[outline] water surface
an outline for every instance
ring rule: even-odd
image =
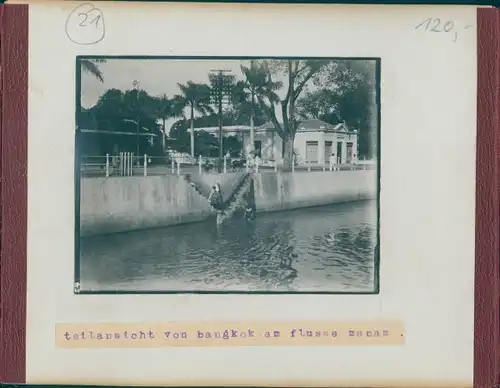
[[[330,292],[374,292],[375,276],[374,261],[377,221],[376,201],[364,201],[346,204],[326,206],[265,214],[258,214],[256,220],[247,223],[239,217],[219,227],[213,222],[196,223],[165,228],[85,238],[81,238],[80,282],[82,291],[261,291]]]

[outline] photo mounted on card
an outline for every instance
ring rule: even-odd
[[[76,292],[275,292],[378,293],[378,207],[380,58],[323,58],[301,57],[251,58],[171,57],[77,57],[76,190],[78,238]]]
[[[30,4],[23,15],[29,50],[27,112],[27,248],[26,383],[39,384],[190,386],[202,385],[255,386],[473,386],[476,157],[477,133],[477,9],[469,6],[436,7],[180,3],[42,2]]]

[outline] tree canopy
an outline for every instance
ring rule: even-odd
[[[100,130],[115,131],[126,131],[135,132],[138,121],[142,132],[145,128],[154,133],[159,133],[159,127],[156,121],[157,116],[155,111],[156,107],[155,100],[144,91],[130,90],[124,92],[117,89],[109,89],[100,97],[96,105],[89,110],[94,119],[94,121]]]
[[[170,130],[169,145],[178,152],[190,153],[190,136],[188,129],[191,125],[190,120],[182,119],[175,122]],[[194,133],[195,151],[195,156],[199,155],[211,157],[217,157],[219,154],[219,141],[217,137],[207,131],[199,130]],[[241,140],[234,136],[229,136],[224,138],[223,147],[223,153],[229,152],[234,155],[239,153],[242,148],[242,144]],[[212,115],[199,117],[194,119],[195,128],[216,127],[219,119],[217,115],[213,114]],[[223,121],[224,125],[233,125],[231,117],[223,116]]]
[[[332,124],[340,122],[345,122],[349,128],[359,130],[359,145],[360,155],[371,157],[376,155],[376,142],[378,110],[376,104],[376,69],[374,61],[344,60],[328,66],[336,68],[327,70],[322,79],[315,80],[315,89],[306,92],[297,104],[297,110],[298,116],[304,119],[317,118]]]

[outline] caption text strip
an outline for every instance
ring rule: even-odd
[[[317,321],[297,321],[295,322],[222,322],[155,323],[149,324],[145,323],[65,324],[56,324],[56,347],[61,348],[147,348],[170,347],[218,347],[241,346],[364,346],[404,345],[404,328],[402,322],[392,321],[333,322]]]

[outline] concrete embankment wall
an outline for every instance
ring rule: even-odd
[[[80,196],[80,236],[88,236],[175,225],[180,224],[205,220],[213,214],[213,209],[205,198],[192,188],[183,176],[171,175],[163,176],[133,177],[85,178],[81,179]],[[205,174],[194,177],[195,181],[203,184],[207,191],[218,181],[225,197],[229,196],[231,191],[243,177],[243,173],[231,173],[222,175],[214,174]]]
[[[184,223],[202,221],[213,215],[213,210],[206,199],[191,187],[183,176],[168,175],[164,176],[133,177],[85,178],[81,179],[80,204],[80,236],[87,236],[175,225]],[[257,211],[274,211],[376,198],[376,171],[362,171],[282,173],[274,173],[268,172],[254,175],[255,198]],[[214,174],[204,174],[193,176],[193,180],[208,188],[218,181],[226,199],[243,177],[244,173],[229,173],[224,175]]]
[[[333,173],[320,171],[312,172],[272,174],[266,173],[254,175],[255,197],[257,212],[266,212],[333,204],[372,199],[377,199],[377,175],[375,170],[362,170],[360,171],[338,171]]]

